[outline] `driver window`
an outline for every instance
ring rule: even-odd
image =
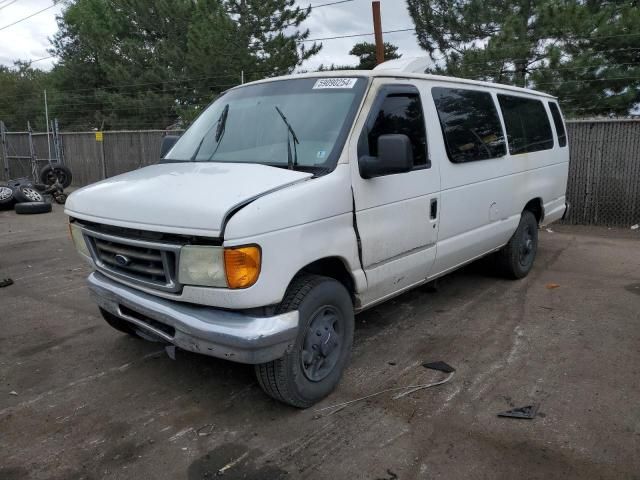
[[[367,139],[369,155],[377,157],[377,142],[379,136],[387,134],[402,134],[407,135],[411,142],[413,152],[414,168],[429,168],[429,164],[427,156],[426,131],[424,117],[419,93],[389,93],[385,98],[375,116],[375,120],[368,133]]]

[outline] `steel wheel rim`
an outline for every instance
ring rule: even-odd
[[[0,187],[0,200],[2,200],[2,201],[10,199],[13,193],[11,189],[7,187]]]
[[[344,320],[337,308],[329,305],[321,306],[314,314],[306,332],[302,347],[300,358],[302,371],[307,379],[313,382],[320,382],[331,373],[338,362],[342,351],[344,328]]]
[[[535,255],[535,245],[533,232],[530,225],[527,225],[524,230],[522,236],[522,240],[519,253],[519,261],[522,266],[526,266],[530,265],[533,260],[533,256]]]
[[[27,187],[28,188],[23,188],[22,191],[23,195],[29,200],[33,202],[37,202],[42,201],[42,197],[40,193],[37,191],[31,188]]]

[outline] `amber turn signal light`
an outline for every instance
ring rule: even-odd
[[[257,280],[260,273],[261,263],[261,252],[259,246],[244,246],[246,247],[229,248],[225,248],[224,255],[225,269],[228,287],[236,289],[247,288],[253,285]]]

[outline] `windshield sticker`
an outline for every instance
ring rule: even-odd
[[[357,78],[324,78],[317,80],[312,89],[349,89],[353,88],[357,81]]]

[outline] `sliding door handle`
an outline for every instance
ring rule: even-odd
[[[432,198],[430,204],[430,219],[434,220],[435,219],[437,218],[438,204],[438,200],[434,198]]]

